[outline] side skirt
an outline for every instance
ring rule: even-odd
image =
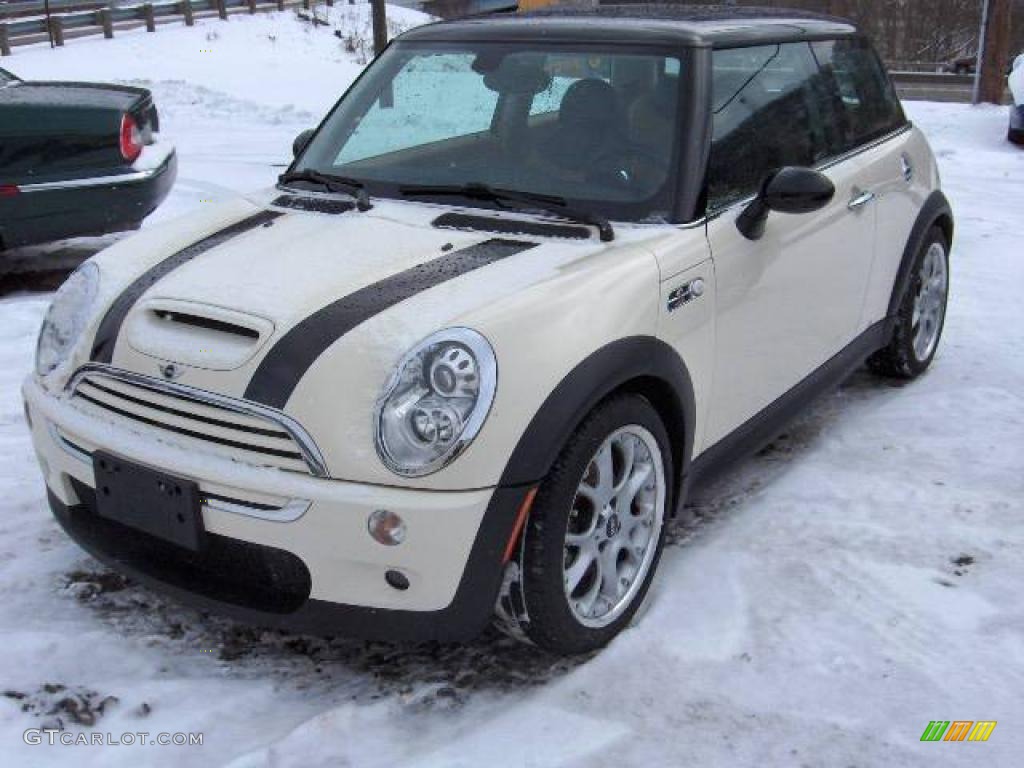
[[[732,432],[704,451],[692,461],[690,472],[687,478],[687,488],[711,480],[737,461],[749,456],[770,442],[817,397],[837,387],[873,353],[887,344],[891,336],[893,324],[892,319],[885,319],[869,327],[842,350],[786,393]]]

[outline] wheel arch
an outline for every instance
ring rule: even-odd
[[[583,420],[597,405],[613,394],[632,392],[643,396],[649,401],[662,418],[669,436],[673,460],[673,483],[669,510],[675,510],[680,499],[692,452],[696,413],[693,385],[688,369],[680,356],[670,345],[652,336],[634,336],[615,341],[597,350],[572,369],[553,390],[535,414],[515,447],[502,476],[501,485],[532,485],[540,482],[548,473],[568,439]]]
[[[910,282],[912,266],[917,253],[931,228],[936,225],[940,227],[945,235],[948,243],[953,244],[954,220],[952,210],[948,200],[941,191],[935,190],[928,197],[919,212],[904,249],[894,284],[887,311],[887,317],[892,320],[898,312],[904,294]]]

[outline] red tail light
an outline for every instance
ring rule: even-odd
[[[142,152],[143,144],[141,133],[137,124],[131,115],[125,114],[122,118],[120,130],[120,150],[123,157],[129,163],[134,162]]]
[[[15,185],[6,185],[0,184],[0,198],[9,197],[15,196],[20,193],[19,187]]]

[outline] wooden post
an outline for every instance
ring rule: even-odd
[[[285,9],[284,0],[277,0],[277,7],[278,11],[284,11]]]
[[[380,54],[387,44],[386,8],[384,0],[371,0],[374,49],[375,56]]]
[[[147,32],[155,32],[156,30],[154,11],[153,5],[150,3],[146,3],[143,7],[143,11],[145,22]]]
[[[228,16],[227,11],[226,5],[224,0],[216,0],[216,4],[218,12],[219,18],[222,20],[226,20]]]
[[[0,56],[11,56],[11,50],[7,26],[6,24],[0,24]]]
[[[108,39],[112,39],[114,35],[113,34],[112,17],[109,9],[103,9],[98,12],[99,14],[100,21],[103,31],[104,38]]]
[[[1008,65],[1010,38],[1010,23],[1011,7],[1010,0],[986,0],[983,8],[980,40],[973,95],[973,103],[977,104],[983,102],[1002,104],[1005,81],[1005,73]]]
[[[257,3],[256,0],[248,0],[248,5],[250,14],[256,14],[256,7]]]
[[[186,26],[190,27],[194,26],[194,12],[191,4],[191,0],[184,0],[181,4],[181,8],[184,18]]]
[[[55,46],[62,47],[64,43],[63,26],[61,16],[51,16],[49,20],[50,29]]]
[[[302,6],[303,5],[304,10],[310,10],[311,6],[311,0],[303,0]]]

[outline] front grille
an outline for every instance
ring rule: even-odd
[[[96,514],[95,490],[72,478],[71,483],[82,504],[61,511],[57,518],[73,537],[96,556],[166,584],[221,602],[270,613],[287,614],[299,609],[308,599],[311,588],[311,577],[308,569],[300,558],[287,551],[207,532],[203,533],[203,545],[199,553],[189,550]]]
[[[162,440],[192,450],[197,450],[249,464],[325,476],[327,471],[314,444],[294,421],[276,411],[176,384],[113,369],[92,368],[81,371],[72,383],[72,402],[82,410],[132,429],[149,433],[155,430]]]

